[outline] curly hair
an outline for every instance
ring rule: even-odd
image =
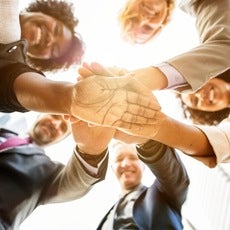
[[[121,26],[121,32],[124,39],[128,41],[135,42],[135,38],[133,36],[132,30],[135,25],[140,23],[142,19],[141,15],[145,14],[149,14],[151,12],[147,12],[145,7],[145,1],[147,0],[128,0],[125,5],[123,9],[120,12],[118,16],[118,20]],[[152,35],[145,43],[152,39],[155,35],[159,33],[166,24],[168,24],[171,19],[171,16],[173,11],[175,7],[175,0],[165,0],[167,1],[168,9],[168,14],[161,26]]]
[[[80,64],[85,50],[84,43],[80,35],[75,32],[75,28],[78,24],[78,19],[74,17],[73,10],[73,3],[68,3],[64,1],[54,0],[36,0],[36,2],[32,2],[25,10],[28,12],[40,12],[50,16],[62,22],[71,32],[73,36],[72,43],[70,47],[61,57],[43,60],[41,59],[32,58],[28,56],[28,61],[31,66],[41,71],[56,71],[60,69],[67,69],[70,65],[75,64]]]
[[[176,97],[180,102],[181,106],[183,110],[184,117],[187,119],[190,119],[194,124],[201,125],[217,125],[223,120],[229,116],[230,112],[230,108],[226,108],[221,110],[211,112],[209,111],[204,111],[191,108],[186,105],[183,101],[180,93],[176,93]]]

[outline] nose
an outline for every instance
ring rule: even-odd
[[[57,119],[52,122],[53,124],[53,125],[57,131],[59,130],[62,123],[62,121]]]
[[[121,167],[126,167],[130,165],[130,160],[126,158],[124,158],[121,163]]]

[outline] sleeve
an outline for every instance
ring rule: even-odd
[[[65,167],[59,167],[58,171],[54,173],[44,190],[42,198],[43,203],[48,203],[61,202],[68,201],[80,198],[90,191],[94,184],[102,181],[105,177],[107,169],[108,163],[108,155],[100,166],[98,170],[98,175],[94,176],[87,172],[87,171],[76,156],[74,153]]]
[[[164,62],[154,66],[156,67],[163,72],[166,77],[168,81],[168,84],[167,89],[173,89],[175,88],[187,86],[188,84],[182,75],[174,68],[167,63],[164,63]]]
[[[98,174],[99,170],[100,167],[105,160],[108,154],[108,148],[99,155],[88,155],[90,154],[80,152],[78,146],[76,146],[75,151],[76,156],[79,160],[83,166],[87,170],[89,174],[96,176]]]
[[[147,147],[145,151],[145,146],[140,147],[142,148],[137,147],[139,157],[149,168],[152,171],[156,178],[155,184],[158,188],[168,199],[171,204],[179,210],[180,210],[181,206],[185,200],[187,195],[187,192],[189,184],[189,178],[186,170],[184,165],[178,155],[173,149],[166,146],[158,142],[152,140],[146,143]]]
[[[28,72],[35,72],[40,74],[44,76],[44,74],[30,67],[26,63],[26,56],[27,42],[23,40],[6,45],[0,44],[0,112],[12,112],[16,111],[23,112],[29,111],[22,106],[21,106],[16,97],[13,86],[15,79],[21,74]]]
[[[207,137],[213,149],[216,156],[217,162],[218,163],[223,163],[230,162],[230,121],[226,121],[228,122],[223,122],[217,126],[198,126],[198,128],[202,130]]]
[[[217,77],[230,69],[230,26],[230,5],[228,0],[218,1],[209,0],[205,1],[193,0],[188,1],[186,0],[183,7],[185,11],[193,14],[196,19],[196,26],[200,39],[201,45],[184,53],[168,60],[166,62],[176,69],[187,81],[194,91],[200,88],[205,82],[214,77]]]

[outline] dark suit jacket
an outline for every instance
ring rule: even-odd
[[[147,158],[142,155],[138,156],[145,162],[156,177],[156,179],[150,188],[146,187],[142,188],[138,197],[134,204],[133,211],[134,216],[134,220],[136,224],[140,230],[179,230],[183,229],[181,218],[181,208],[186,198],[189,183],[189,179],[183,164],[177,154],[173,150],[168,148],[165,154],[155,161],[151,162]],[[101,229],[102,226],[107,217],[108,213],[102,220],[97,229]]]
[[[62,202],[80,198],[88,192],[95,183],[103,179],[105,175],[107,166],[107,158],[100,170],[97,177],[89,175],[82,166],[75,154],[74,153],[66,166],[60,163],[53,162],[47,155],[45,155],[43,150],[31,144],[30,145],[17,147],[0,153],[0,230],[18,230],[20,225],[26,217],[30,215],[36,207],[42,204],[57,202]]]

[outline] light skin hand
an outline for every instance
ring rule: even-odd
[[[133,125],[140,126],[144,124],[151,124],[156,122],[154,118],[156,111],[160,110],[160,107],[154,96],[152,95],[151,91],[130,76],[128,77],[117,77],[109,78],[98,76],[93,76],[77,83],[75,90],[76,90],[72,101],[73,103],[71,107],[72,109],[71,114],[81,119],[98,125],[118,127],[123,128],[127,128],[127,124],[131,129]]]
[[[72,119],[72,134],[74,139],[80,150],[80,151],[84,152],[88,154],[95,155],[101,154],[107,147],[114,134],[115,130],[110,128],[94,126],[91,126],[87,123],[83,121],[78,120],[74,123]]]
[[[132,135],[130,135],[126,133],[119,130],[116,130],[116,131],[113,138],[122,142],[129,144],[141,144],[146,143],[149,139],[143,137]]]
[[[168,84],[168,81],[166,77],[158,68],[154,67],[147,67],[135,70],[129,71],[128,71],[124,69],[111,67],[107,68],[98,63],[94,62],[90,63],[84,63],[82,67],[86,69],[91,72],[91,75],[88,76],[90,76],[93,74],[104,76],[119,76],[132,75],[133,77],[151,90],[157,90],[166,88]]]

